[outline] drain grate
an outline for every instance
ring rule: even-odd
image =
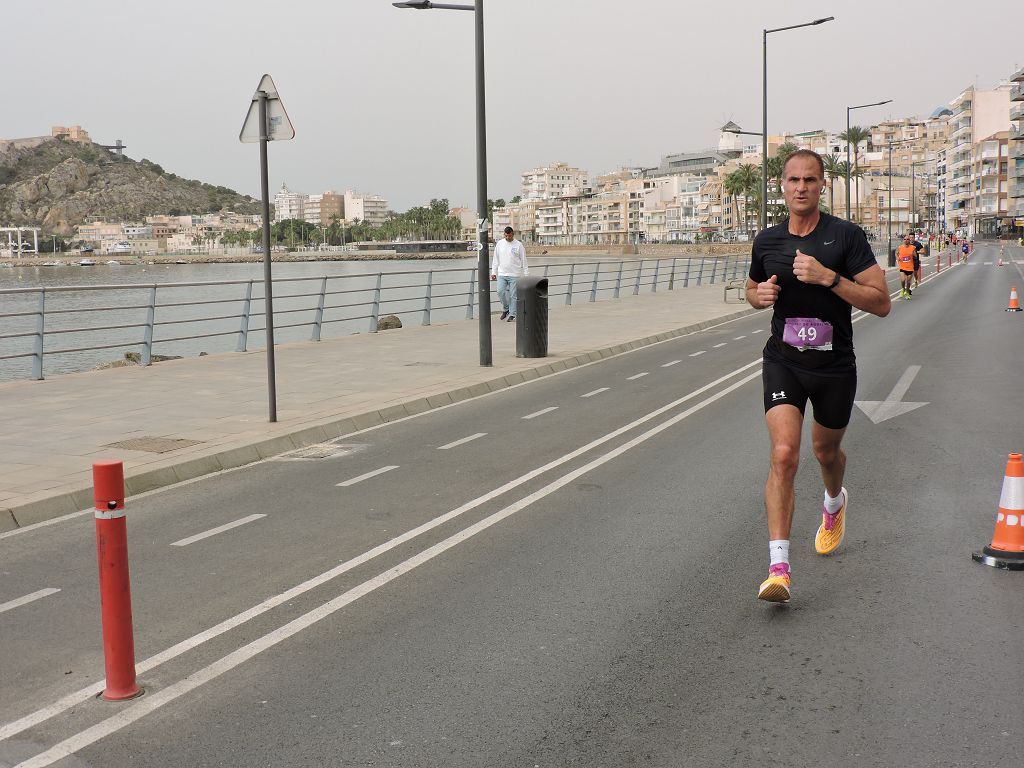
[[[328,442],[308,446],[282,455],[276,458],[283,460],[313,460],[344,457],[365,449],[368,445],[362,444],[340,444]]]
[[[102,447],[157,453],[163,453],[200,444],[202,441],[183,439],[177,439],[157,437],[140,437],[107,444]]]

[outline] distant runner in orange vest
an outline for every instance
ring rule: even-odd
[[[901,298],[909,298],[912,294],[910,282],[915,273],[914,259],[917,252],[912,234],[907,233],[903,245],[899,246],[896,254],[897,262],[900,272]]]

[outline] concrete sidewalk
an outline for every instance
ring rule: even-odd
[[[479,366],[478,324],[476,320],[358,335],[333,340],[279,345],[276,349],[278,422],[269,424],[265,354],[262,350],[164,362],[148,367],[133,367],[62,375],[45,381],[0,382],[0,419],[4,434],[0,450],[0,532],[93,507],[91,467],[93,461],[109,459],[124,461],[128,496],[255,461],[519,383],[676,336],[755,311],[734,299],[723,301],[723,283],[568,306],[551,306],[548,358],[515,358],[515,325],[493,321],[493,368]],[[129,446],[110,447],[128,440],[140,441]]]

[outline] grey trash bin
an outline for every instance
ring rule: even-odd
[[[530,358],[547,356],[548,342],[548,278],[527,276],[517,279],[516,326],[516,356]]]

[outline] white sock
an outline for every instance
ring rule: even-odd
[[[824,495],[824,506],[826,511],[830,514],[836,514],[843,507],[843,498],[842,491],[834,498],[829,496],[827,489]]]
[[[789,550],[790,540],[769,540],[770,565],[783,564],[789,565]]]

